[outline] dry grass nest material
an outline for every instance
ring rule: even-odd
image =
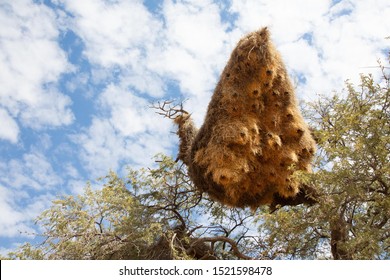
[[[315,192],[314,188],[303,185],[293,175],[297,170],[311,172],[311,161],[316,150],[316,146],[310,131],[301,114],[295,97],[294,88],[287,73],[286,68],[279,53],[271,42],[268,29],[264,28],[246,35],[239,41],[222,73],[209,104],[206,117],[200,129],[196,129],[189,114],[184,113],[174,120],[179,125],[180,148],[179,157],[188,167],[190,175],[195,185],[201,190],[208,193],[211,198],[230,206],[255,208],[261,205],[287,204],[292,205],[315,202]]]

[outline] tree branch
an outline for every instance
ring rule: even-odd
[[[178,116],[182,114],[188,114],[188,112],[183,109],[183,103],[177,104],[173,104],[173,101],[165,101],[163,102],[158,102],[157,104],[150,106],[150,108],[155,109],[157,114],[161,115],[170,119],[174,119]]]
[[[240,252],[240,251],[238,248],[237,243],[233,240],[227,237],[221,236],[217,236],[219,237],[206,237],[197,239],[195,242],[212,242],[210,243],[222,242],[229,243],[232,249],[234,255],[241,259],[251,260],[255,258],[253,258],[248,256]]]

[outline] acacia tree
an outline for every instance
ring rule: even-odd
[[[346,85],[346,92],[329,98],[323,97],[316,102],[309,104],[306,110],[306,118],[311,122],[319,148],[315,173],[309,177],[303,178],[310,184],[316,185],[322,192],[320,202],[311,208],[299,207],[281,209],[265,219],[265,223],[259,225],[259,229],[267,245],[268,254],[273,258],[322,258],[345,259],[388,259],[390,255],[390,111],[390,100],[389,77],[384,66],[380,66],[382,70],[382,79],[376,83],[371,75],[361,75],[361,83],[356,87],[348,81]]]
[[[53,201],[51,208],[43,212],[36,220],[42,231],[43,242],[37,245],[27,243],[7,257],[15,259],[251,259],[390,259],[390,99],[389,76],[386,72],[386,68],[381,66],[383,76],[381,80],[376,82],[371,75],[361,75],[361,85],[355,86],[347,81],[346,91],[332,97],[323,97],[316,102],[307,105],[304,111],[306,118],[310,123],[319,148],[314,166],[314,173],[310,175],[297,173],[299,180],[320,190],[319,202],[311,207],[301,205],[280,207],[271,211],[266,207],[252,211],[236,208],[229,208],[211,200],[196,189],[189,178],[185,165],[161,154],[156,159],[156,166],[135,171],[129,169],[127,177],[121,178],[111,171],[102,181],[104,186],[97,187],[87,184],[84,194],[77,196],[65,196]]]
[[[102,179],[103,185],[100,189],[87,184],[84,194],[76,196],[65,196],[53,201],[51,208],[45,211],[35,221],[43,230],[39,236],[44,238],[43,242],[37,245],[27,243],[14,252],[10,253],[8,257],[14,259],[226,259],[249,259],[254,246],[245,248],[242,244],[256,244],[244,235],[249,231],[249,221],[254,215],[249,211],[233,209],[226,209],[201,195],[188,178],[185,166],[164,155],[159,155],[155,158],[158,165],[154,168],[147,168],[139,170],[129,170],[126,178],[121,178],[112,172]]]

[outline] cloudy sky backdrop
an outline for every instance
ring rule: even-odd
[[[298,82],[297,94],[300,99],[313,100],[320,94],[330,94],[334,91],[341,91],[345,80],[358,81],[358,74],[371,72],[377,75],[377,59],[385,60],[385,54],[389,51],[390,21],[390,4],[388,0],[322,0],[318,1],[302,0],[285,1],[277,0],[155,0],[43,0],[0,0],[0,253],[4,253],[25,241],[31,241],[31,233],[39,231],[31,221],[58,195],[80,193],[86,181],[105,175],[110,169],[122,173],[128,165],[135,168],[152,166],[155,153],[164,153],[174,156],[177,142],[171,122],[154,113],[149,107],[152,102],[168,99],[185,100],[185,108],[192,113],[198,125],[202,123],[208,102],[221,72],[239,38],[249,32],[268,25],[275,43],[282,54],[291,76]]]

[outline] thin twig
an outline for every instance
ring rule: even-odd
[[[188,112],[183,109],[183,101],[179,104],[173,104],[173,101],[166,101],[162,102],[158,102],[158,103],[151,106],[150,107],[150,108],[155,109],[157,114],[161,115],[170,119],[174,119],[180,115],[184,114],[188,114]]]

